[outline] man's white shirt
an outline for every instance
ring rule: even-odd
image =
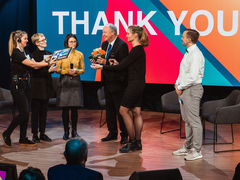
[[[204,65],[205,61],[204,57],[202,53],[196,45],[195,43],[194,45],[193,45],[187,49],[187,51],[184,56],[181,62],[180,67],[179,75],[177,79],[175,84],[178,85],[178,89],[181,90],[187,89],[188,88],[193,85],[200,84],[202,83],[202,81],[204,70]]]

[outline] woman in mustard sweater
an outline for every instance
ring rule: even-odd
[[[83,91],[81,82],[80,77],[79,75],[84,73],[85,69],[84,64],[84,58],[83,54],[75,49],[76,48],[78,47],[78,41],[75,35],[71,34],[68,34],[65,39],[64,44],[65,48],[73,48],[71,53],[69,57],[65,59],[60,60],[56,63],[59,68],[57,71],[61,76],[60,75],[60,80],[59,91],[57,99],[57,104],[59,107],[63,107],[62,112],[62,117],[64,128],[64,134],[63,139],[68,141],[69,137],[69,110],[71,110],[72,137],[78,137],[77,131],[78,111],[78,107],[82,106],[83,108]]]

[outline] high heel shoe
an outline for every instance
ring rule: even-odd
[[[141,139],[139,140],[135,140],[136,144],[136,150],[142,150],[142,148]]]
[[[136,145],[135,140],[129,140],[129,142],[127,142],[127,143],[123,148],[119,149],[119,152],[122,153],[128,153],[129,151],[133,151],[135,149]]]

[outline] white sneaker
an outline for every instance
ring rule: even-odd
[[[200,159],[203,157],[200,150],[200,152],[197,152],[195,148],[192,148],[188,154],[184,157],[185,160],[189,160],[189,161],[193,160]]]
[[[171,154],[178,156],[186,156],[189,152],[190,150],[186,148],[184,147],[186,146],[184,146],[180,147],[177,151],[175,151]]]

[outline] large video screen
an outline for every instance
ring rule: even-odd
[[[55,0],[51,1],[47,0],[37,0],[37,31],[44,34],[48,40],[46,50],[53,51],[64,48],[64,39],[68,33],[72,33],[76,35],[80,45],[77,49],[83,53],[85,60],[85,72],[80,78],[85,81],[100,81],[100,72],[90,68],[91,63],[87,57],[90,56],[93,49],[100,47],[102,40],[102,29],[105,24],[110,23],[117,25],[119,37],[127,43],[126,32],[128,25],[135,25],[144,26],[147,30],[149,37],[150,45],[145,48],[147,58],[146,83],[174,84],[178,76],[180,63],[186,49],[182,44],[181,38],[183,31],[187,28],[197,29],[200,33],[200,37],[197,45],[203,53],[205,58],[205,69],[203,81],[203,85],[220,86],[240,86],[240,49],[239,16],[240,0],[234,0],[229,1],[223,0],[131,0],[91,0],[87,1],[77,0]],[[133,46],[129,43],[129,51]]]

